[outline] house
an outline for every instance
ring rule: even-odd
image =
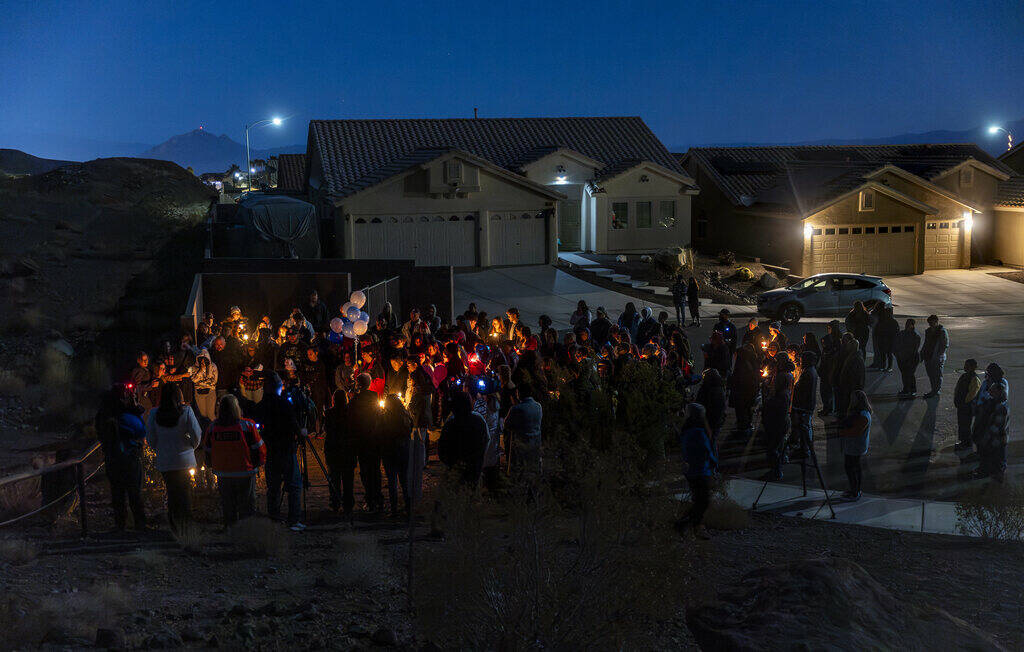
[[[876,274],[914,274],[933,269],[961,268],[993,259],[995,226],[993,210],[1000,184],[1011,178],[1012,170],[973,144],[922,144],[918,145],[732,147],[694,148],[678,156],[681,163],[702,189],[694,204],[694,246],[705,252],[729,250],[790,268],[794,274],[807,275],[823,272],[850,272]]]
[[[651,251],[671,244],[686,245],[690,238],[690,201],[698,187],[639,117],[585,117],[571,118],[316,120],[309,124],[306,180],[309,197],[317,206],[323,220],[333,223],[333,248],[337,256],[347,258],[409,258],[421,264],[442,264],[467,267],[553,263],[559,248],[600,252]]]
[[[1024,268],[1024,147],[1019,143],[1000,156],[999,161],[1013,170],[1014,176],[1000,183],[994,207],[994,238],[993,257],[1001,264]]]
[[[278,154],[277,159],[277,191],[288,194],[303,194],[305,190],[306,164],[306,154]]]

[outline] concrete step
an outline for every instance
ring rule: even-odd
[[[670,288],[659,286],[647,286],[642,289],[641,287],[642,291],[649,292],[656,295],[661,296],[671,296],[672,294]]]
[[[623,283],[627,283],[632,280],[630,276],[625,274],[616,274],[612,274],[607,276],[609,278],[613,281]]]
[[[615,272],[613,269],[596,267],[598,268],[586,268],[585,272],[586,271],[593,273],[599,276],[612,276]]]
[[[632,280],[628,283],[635,289],[639,289],[648,286],[648,282],[641,280]]]

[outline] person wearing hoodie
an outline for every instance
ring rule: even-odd
[[[803,458],[809,456],[813,442],[812,422],[819,390],[819,376],[817,368],[817,355],[812,351],[803,351],[800,358],[800,373],[794,387],[792,406],[792,415],[791,448],[795,449]]]
[[[103,397],[94,422],[95,428],[103,452],[106,474],[110,484],[111,505],[114,515],[115,530],[122,531],[126,528],[128,509],[130,504],[135,529],[142,531],[146,526],[145,508],[141,493],[143,480],[142,451],[146,435],[145,425],[140,418],[145,411],[138,405],[133,387],[128,384],[115,384]]]
[[[742,432],[749,432],[752,426],[753,413],[761,383],[760,352],[756,351],[753,340],[747,340],[737,352],[735,364],[733,372],[729,379],[730,389],[729,400],[736,413],[736,430]]]
[[[695,400],[704,407],[707,420],[710,430],[708,434],[716,451],[719,434],[725,421],[726,407],[726,400],[725,385],[722,377],[717,369],[711,368],[704,371],[702,381]]]
[[[191,478],[189,470],[196,468],[195,450],[200,446],[202,439],[202,430],[191,407],[183,404],[180,390],[176,384],[168,383],[161,387],[160,406],[150,412],[147,418],[147,441],[156,454],[155,467],[163,475],[167,496],[167,517],[172,532],[178,536],[183,532],[191,518]]]
[[[990,477],[998,482],[1003,483],[1006,465],[1008,406],[1004,386],[1000,383],[993,383],[987,388],[986,395],[980,402],[973,435],[979,458],[979,465],[975,475],[976,479]]]
[[[653,318],[653,312],[651,308],[645,306],[641,311],[641,319],[636,330],[636,336],[634,343],[641,348],[649,342],[651,338],[659,334],[660,330],[660,326],[657,321]]]
[[[927,321],[928,325],[921,350],[921,359],[924,363],[931,387],[929,392],[925,394],[923,398],[928,399],[939,396],[941,389],[943,368],[946,358],[946,353],[950,343],[948,333],[944,327],[940,324],[937,316],[933,314],[929,316]]]
[[[820,381],[820,392],[822,403],[821,416],[830,416],[836,409],[836,399],[833,381],[840,351],[842,332],[842,324],[837,320],[833,320],[826,326],[826,333],[819,341],[821,353],[820,362],[818,366],[818,373]]]
[[[893,316],[893,308],[889,305],[880,304],[878,319],[874,329],[874,348],[875,358],[873,366],[885,372],[891,371],[893,366],[894,349],[896,338],[899,333],[899,324]]]
[[[954,392],[954,406],[956,410],[958,429],[958,440],[954,447],[955,450],[964,450],[972,448],[972,424],[975,413],[975,405],[977,397],[981,389],[981,380],[977,374],[978,363],[975,359],[970,358],[964,361],[963,372],[957,382]]]
[[[699,287],[695,278],[691,276],[687,282],[686,297],[691,319],[691,326],[700,326],[701,323],[699,309],[700,304],[699,297]]]
[[[843,335],[838,372],[835,384],[838,396],[838,410],[837,415],[841,420],[847,417],[850,409],[852,397],[854,393],[865,388],[865,369],[864,358],[860,355],[859,342],[852,334],[847,333]]]
[[[913,398],[917,394],[916,371],[920,363],[921,338],[916,331],[916,323],[914,319],[906,319],[904,330],[898,333],[894,342],[894,355],[901,374],[902,387],[897,396],[901,399]]]
[[[770,469],[768,479],[777,481],[783,479],[782,466],[785,461],[785,446],[787,435],[790,429],[795,366],[785,353],[779,353],[775,359],[775,369],[770,381],[762,412],[762,424],[764,431],[766,453]]]
[[[720,331],[712,331],[708,342],[702,347],[704,350],[704,369],[716,369],[723,380],[728,378],[730,374],[732,366],[732,356],[728,347]]]
[[[324,425],[324,456],[328,469],[328,481],[330,485],[330,507],[332,511],[342,510],[344,515],[350,515],[354,507],[354,475],[357,464],[358,447],[356,427],[349,418],[347,393],[344,389],[337,389],[334,393],[331,407],[326,411]]]
[[[845,318],[845,325],[847,332],[852,333],[858,344],[858,348],[862,358],[866,356],[866,350],[867,344],[870,338],[870,316],[861,301],[855,301],[853,306]]]
[[[610,329],[612,325],[603,307],[598,307],[596,311],[596,317],[590,324],[590,330],[591,338],[594,343],[595,350],[599,350],[608,342]]]
[[[624,310],[617,322],[619,328],[628,332],[631,341],[635,342],[637,333],[637,329],[640,322],[640,316],[635,307],[634,302],[626,302]]]
[[[212,362],[209,353],[206,349],[202,349],[197,356],[195,363],[189,370],[189,375],[192,380],[194,388],[194,400],[200,416],[210,422],[215,418],[216,406],[216,390],[218,371],[216,365]]]
[[[710,503],[712,480],[718,464],[718,458],[711,437],[711,428],[707,421],[705,408],[700,403],[691,403],[686,406],[684,422],[679,433],[679,442],[685,467],[684,473],[691,491],[692,508],[686,516],[676,522],[675,527],[681,532],[690,526],[695,537],[703,539],[709,538],[702,521]]]

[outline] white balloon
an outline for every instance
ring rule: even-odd
[[[356,306],[361,309],[365,305],[366,301],[366,295],[361,291],[357,290],[352,292],[350,296],[350,302]]]
[[[343,316],[347,316],[347,315],[349,308],[353,306],[354,305],[350,302],[346,302],[341,306],[340,310],[340,314]]]
[[[364,311],[361,311],[359,317],[357,321],[362,321],[367,323],[368,324],[370,320],[370,318],[369,314]]]
[[[360,336],[366,333],[368,329],[367,323],[363,321],[358,321],[353,324],[353,330],[355,335]]]
[[[330,322],[330,327],[331,331],[337,334],[342,332],[344,324],[343,319],[335,317]]]
[[[354,328],[352,323],[346,323],[342,329],[342,333],[345,337],[350,338],[354,338],[355,336]]]
[[[350,305],[346,311],[345,316],[351,321],[358,321],[360,316],[361,312],[358,307],[354,305]]]

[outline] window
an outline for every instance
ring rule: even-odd
[[[835,229],[833,228],[826,228],[824,232],[826,236],[827,235],[835,235]]]
[[[900,233],[901,231],[901,226],[892,226],[891,229],[891,233]]]
[[[879,228],[878,226],[878,233],[881,234],[887,234],[889,231],[889,227],[884,226],[880,226]]]
[[[927,223],[926,228],[929,230],[933,230],[937,228],[937,224],[934,222],[931,222]]]
[[[859,210],[862,212],[874,211],[875,203],[875,196],[873,190],[862,190],[859,195]]]
[[[905,225],[903,228],[904,233],[909,233],[914,232],[915,227],[912,225]]]
[[[652,205],[650,201],[643,201],[639,202],[636,202],[636,228],[650,228],[652,225]]]
[[[853,227],[851,230],[851,234],[856,235],[858,235],[862,233],[862,228],[860,227]]]
[[[969,166],[964,166],[959,172],[959,184],[961,188],[970,188],[973,182],[973,168]]]
[[[842,227],[838,229],[838,234],[841,235],[845,235],[849,233],[849,229],[845,227]]]
[[[948,229],[950,224],[949,222],[943,222],[939,224],[939,228],[942,229]]]
[[[875,234],[875,227],[865,227],[865,234]]]
[[[675,205],[675,201],[671,200],[659,202],[659,226],[663,228],[673,228],[676,226]]]
[[[444,179],[446,183],[451,184],[462,183],[462,163],[458,160],[453,159],[445,162],[444,165]]]
[[[614,230],[618,230],[627,229],[629,220],[628,207],[628,203],[622,202],[612,202],[611,223],[611,228]]]
[[[812,235],[817,236],[818,236],[822,235],[823,231],[821,228],[816,228],[812,230]]]

